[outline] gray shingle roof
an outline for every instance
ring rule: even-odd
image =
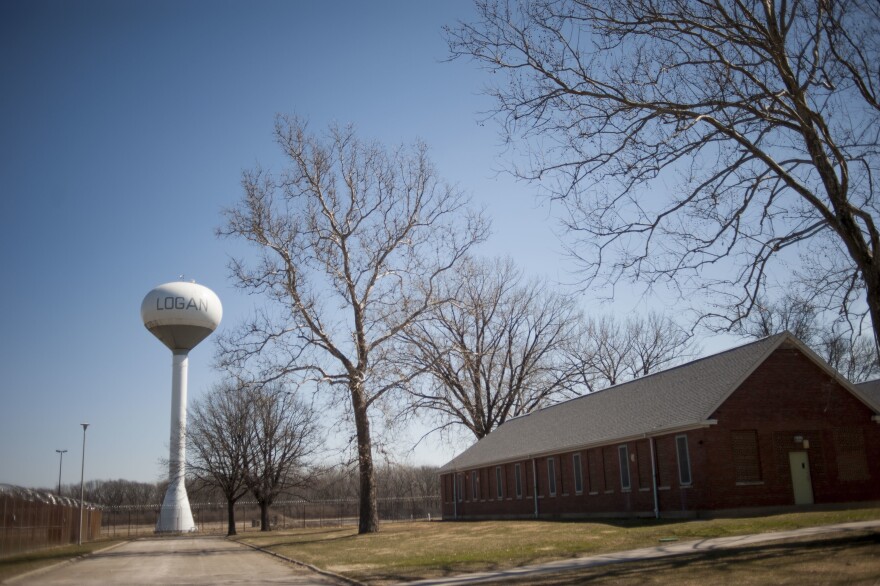
[[[855,385],[856,389],[863,393],[866,398],[876,406],[880,407],[880,379],[865,382]]]
[[[833,374],[829,367],[790,334],[785,332],[635,380],[548,407],[508,421],[442,467],[440,473],[478,467],[546,454],[610,443],[649,434],[668,433],[702,425],[739,385],[776,349],[785,342],[792,343]],[[842,381],[852,391],[852,386]]]

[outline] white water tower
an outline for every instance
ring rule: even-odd
[[[188,532],[196,530],[185,486],[185,436],[186,424],[188,352],[216,329],[222,319],[222,307],[219,299],[213,291],[196,283],[180,281],[160,285],[147,294],[141,305],[141,314],[145,327],[173,352],[171,421],[169,459],[169,485],[165,496],[155,532]]]

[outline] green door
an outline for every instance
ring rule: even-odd
[[[813,495],[810,472],[808,454],[802,451],[789,453],[795,505],[813,504]]]

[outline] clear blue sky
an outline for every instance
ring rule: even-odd
[[[214,237],[221,211],[240,198],[240,172],[257,164],[277,170],[283,162],[271,135],[275,113],[298,113],[320,130],[332,121],[355,123],[361,136],[393,144],[424,139],[442,176],[472,193],[494,218],[494,236],[482,252],[513,255],[527,271],[565,280],[567,270],[553,232],[556,226],[529,187],[497,174],[502,153],[495,124],[479,122],[491,102],[479,92],[488,75],[467,62],[447,63],[441,26],[472,16],[471,0],[355,2],[51,1],[0,1],[0,191],[0,257],[4,274],[0,291],[0,482],[51,488],[58,481],[57,449],[66,449],[62,482],[78,482],[83,422],[89,422],[85,478],[156,480],[166,475],[158,460],[167,456],[170,410],[171,353],[145,330],[139,316],[140,301],[151,288],[184,274],[213,289],[224,303],[224,328],[244,319],[255,302],[232,289],[226,265],[237,244]],[[218,377],[211,369],[214,348],[210,338],[190,354],[189,400],[200,396]],[[453,453],[432,439],[415,455],[416,460],[440,464]]]

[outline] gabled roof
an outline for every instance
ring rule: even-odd
[[[880,379],[865,382],[855,385],[856,389],[860,391],[868,400],[873,403],[877,410],[880,410]]]
[[[772,352],[786,343],[799,349],[877,413],[879,401],[874,401],[858,390],[788,332],[769,337],[676,367],[551,406],[508,421],[442,467],[440,473],[462,470],[549,454],[607,444],[634,438],[671,433],[711,425],[709,418],[717,409]]]

